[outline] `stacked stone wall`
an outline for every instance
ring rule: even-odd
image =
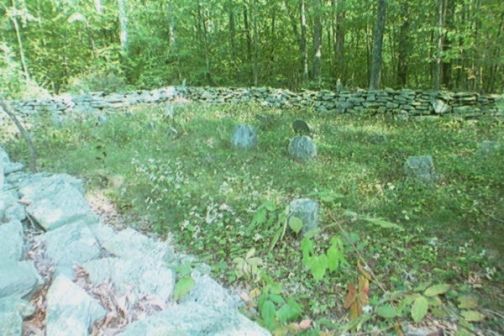
[[[18,112],[27,115],[43,111],[62,113],[75,112],[89,112],[106,109],[123,108],[139,104],[152,104],[168,102],[199,102],[215,104],[224,103],[248,103],[252,102],[267,106],[279,108],[313,108],[320,113],[353,113],[358,114],[393,113],[414,116],[458,114],[468,117],[475,117],[486,114],[495,115],[500,113],[496,103],[503,96],[495,95],[483,95],[472,92],[437,92],[405,89],[401,90],[388,89],[377,91],[360,90],[335,92],[327,90],[294,92],[286,89],[264,88],[169,87],[151,90],[106,94],[97,92],[83,95],[62,95],[44,99],[11,102]]]

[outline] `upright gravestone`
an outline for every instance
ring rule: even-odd
[[[433,183],[437,181],[438,177],[435,171],[433,160],[432,156],[428,155],[423,156],[412,156],[407,159],[404,165],[404,168],[406,175],[419,181],[426,183]]]
[[[303,135],[304,136],[297,136],[291,139],[288,148],[289,155],[297,161],[304,162],[308,161],[314,158],[317,154],[317,148],[315,144],[311,138],[307,136]]]
[[[235,127],[231,140],[233,147],[240,149],[251,149],[257,146],[257,132],[251,125],[242,124]]]
[[[289,205],[289,217],[296,217],[300,219],[303,223],[302,233],[305,233],[318,227],[319,217],[319,205],[316,201],[306,198],[300,198],[292,201]]]

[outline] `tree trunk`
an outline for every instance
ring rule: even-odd
[[[22,41],[21,34],[19,26],[17,19],[17,10],[15,0],[12,0],[12,4],[13,12],[12,16],[10,17],[14,27],[18,44],[20,56],[21,63],[26,82],[30,80],[30,77],[25,57],[24,49]]]
[[[205,67],[205,78],[209,85],[213,85],[214,84],[211,71],[210,48],[208,38],[208,31],[207,26],[206,19],[203,13],[201,2],[198,0],[197,5],[197,10],[198,18],[200,29],[200,37],[203,48]]]
[[[381,80],[382,51],[383,39],[384,32],[385,28],[386,16],[386,7],[387,5],[386,0],[378,0],[378,6],[373,40],[373,44],[372,59],[370,79],[369,90],[375,90],[380,88]]]
[[[444,41],[444,30],[445,8],[445,0],[437,0],[437,33],[437,50],[435,58],[435,64],[433,74],[433,86],[434,90],[440,90],[441,87],[443,71],[442,68],[443,64],[442,61],[442,57]]]
[[[94,0],[95,9],[97,13],[97,14],[102,15],[103,13],[103,11],[102,0]]]
[[[400,26],[398,41],[398,51],[397,74],[397,78],[396,82],[398,87],[403,87],[407,85],[408,73],[408,58],[410,47],[409,38],[410,40],[409,31],[410,24],[409,21],[409,7],[408,0],[405,0],[401,5],[401,19],[403,20]]]
[[[245,4],[243,11],[244,24],[246,40],[247,60],[247,62],[250,67],[250,69],[252,68],[251,63],[252,65],[252,36],[251,36],[249,20],[248,9],[247,5]],[[253,78],[253,73],[252,76]]]
[[[302,65],[302,75],[303,81],[309,80],[308,79],[309,74],[308,69],[308,62],[307,39],[307,32],[306,11],[305,0],[300,0],[299,4],[300,18],[301,29],[300,42],[301,59]]]
[[[336,78],[345,81],[345,56],[344,52],[345,36],[344,24],[345,16],[345,0],[331,0],[331,3],[333,11],[334,28],[333,43],[335,63],[335,70]]]
[[[120,29],[120,43],[122,56],[125,57],[128,55],[128,45],[129,41],[128,32],[128,27],[127,4],[127,0],[117,0],[118,2],[119,21]]]
[[[452,42],[450,37],[449,32],[454,30],[455,0],[444,0],[444,22],[445,30],[443,33],[443,55],[447,55],[451,48]],[[452,70],[452,61],[444,57],[441,59],[442,64],[441,68],[442,74],[441,76],[442,80],[442,85],[450,90],[452,88],[451,84]]]
[[[257,0],[252,0],[253,2],[252,20],[253,36],[253,55],[252,53],[253,59],[253,80],[254,86],[258,86],[259,72],[259,45],[258,41],[259,37],[258,34],[258,30],[257,17],[258,19],[257,10]]]
[[[322,24],[321,20],[322,2],[321,0],[314,0],[314,12],[313,35],[313,48],[312,73],[312,79],[315,81],[320,83],[322,48]]]
[[[19,121],[16,116],[14,112],[7,103],[5,100],[0,97],[0,106],[13,122],[18,129],[21,135],[25,140],[27,144],[30,154],[30,169],[32,173],[37,173],[37,156],[36,151],[30,136],[23,126]]]
[[[228,9],[229,31],[229,40],[232,58],[234,63],[236,60],[236,29],[234,8],[234,4],[230,0],[228,3]]]

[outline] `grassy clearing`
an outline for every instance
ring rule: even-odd
[[[179,107],[174,120],[163,118],[162,107],[146,106],[109,114],[107,122],[99,126],[95,117],[67,122],[61,127],[53,126],[44,116],[33,130],[43,170],[79,175],[86,179],[90,188],[105,190],[123,212],[148,217],[152,230],[161,235],[171,233],[179,245],[211,265],[215,276],[228,283],[246,288],[258,308],[258,320],[273,330],[280,331],[290,321],[313,319],[313,327],[305,333],[316,335],[322,330],[341,330],[357,327],[363,330],[394,328],[395,321],[411,321],[416,300],[429,285],[449,284],[451,289],[429,297],[429,316],[440,318],[455,317],[459,326],[469,330],[478,326],[504,333],[503,322],[491,313],[504,311],[502,256],[504,249],[504,149],[488,155],[478,155],[478,143],[487,139],[504,142],[504,128],[496,120],[462,121],[451,119],[421,120],[402,122],[380,117],[321,116],[305,111],[283,111],[252,106],[216,106],[189,105]],[[318,256],[328,249],[332,238],[342,242],[336,249],[343,262],[316,281],[303,255],[308,243],[287,228],[284,236],[284,210],[292,198],[311,197],[321,202],[321,232],[311,239],[311,256]],[[287,156],[287,144],[293,133],[289,124],[300,115],[314,127],[319,153],[315,161],[304,165],[293,162]],[[431,154],[441,178],[436,186],[421,185],[404,177],[403,164],[409,155]],[[360,302],[364,309],[355,315],[348,315],[343,303],[348,300],[347,285],[366,277],[368,272],[358,267],[358,259],[364,259],[375,275],[366,301]],[[252,123],[260,130],[258,149],[244,152],[233,150],[229,142],[233,127],[238,122]],[[476,295],[481,301],[473,309],[486,315],[484,323],[469,323],[456,303],[465,295]],[[26,156],[23,143],[12,141],[6,145],[16,160]],[[400,228],[389,228],[377,218],[398,224]],[[388,306],[393,307],[393,314],[386,312]]]

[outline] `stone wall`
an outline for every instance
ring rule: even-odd
[[[466,117],[476,117],[483,114],[496,115],[503,112],[497,108],[496,103],[503,96],[495,95],[481,95],[477,93],[463,92],[436,92],[405,89],[401,90],[388,89],[377,91],[370,91],[364,90],[335,92],[327,90],[295,92],[283,89],[265,88],[223,88],[201,87],[167,87],[148,91],[136,91],[122,94],[116,93],[111,94],[93,93],[77,96],[64,95],[43,99],[10,102],[22,114],[29,115],[36,112],[45,111],[61,113],[76,112],[89,112],[113,108],[122,108],[138,104],[172,102],[238,103],[256,102],[262,105],[280,108],[287,108],[291,107],[306,108],[312,107],[317,111],[325,113],[393,113],[411,116],[454,114],[460,114]]]

